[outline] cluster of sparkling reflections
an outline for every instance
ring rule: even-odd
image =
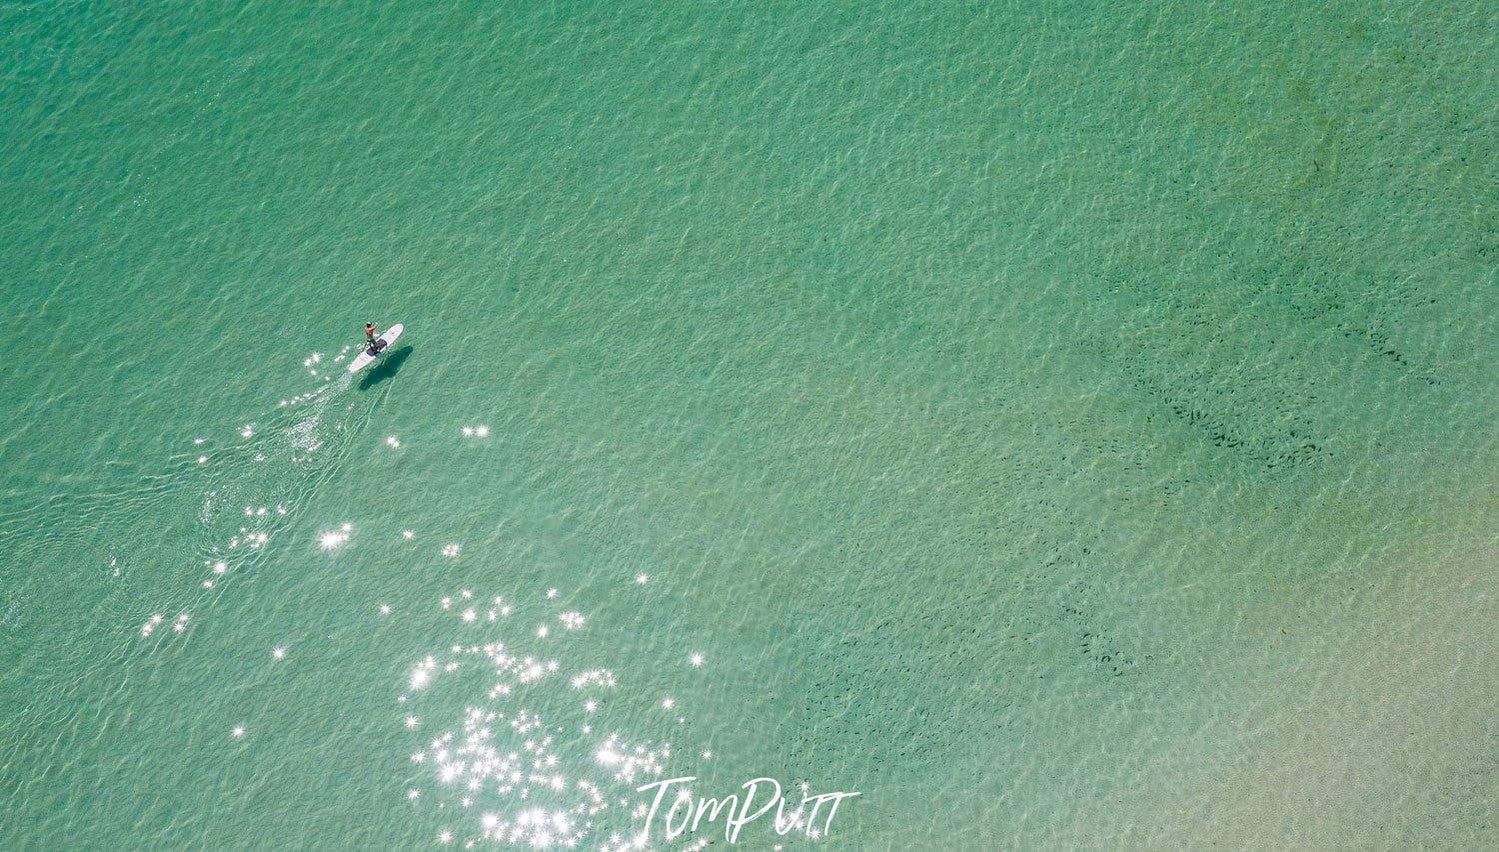
[[[608,704],[621,702],[653,714],[666,726],[686,725],[672,698],[621,696],[615,673],[606,668],[569,665],[563,635],[584,628],[585,616],[570,609],[521,623],[520,606],[498,595],[480,602],[470,589],[439,599],[439,608],[456,616],[460,630],[483,634],[418,659],[409,670],[397,702],[402,708],[401,726],[421,737],[409,760],[426,771],[405,794],[411,802],[433,804],[453,821],[438,834],[438,843],[522,845],[533,847],[643,848],[649,844],[643,832],[647,810],[634,788],[664,776],[673,753],[671,743],[633,739],[596,721]],[[429,722],[414,707],[433,706],[435,716],[451,706],[454,691],[463,699],[461,714],[433,734],[420,734]],[[535,604],[557,599],[557,589],[548,589]],[[701,666],[702,654],[695,654],[690,662]]]

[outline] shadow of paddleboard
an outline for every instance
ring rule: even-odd
[[[361,391],[366,390],[383,381],[394,376],[412,352],[413,346],[405,345],[386,354],[362,376],[358,386]]]

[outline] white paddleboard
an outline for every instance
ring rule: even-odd
[[[379,352],[383,352],[403,333],[403,325],[398,323],[390,327],[377,338],[376,345]],[[371,355],[367,346],[358,355],[349,365],[348,369],[349,373],[355,373],[377,360],[378,355]]]

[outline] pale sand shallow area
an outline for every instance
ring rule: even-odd
[[[1376,559],[1361,567],[1390,580],[1379,591],[1351,575],[1333,581],[1315,601],[1287,602],[1247,611],[1235,654],[1226,655],[1214,693],[1223,714],[1180,743],[1178,752],[1135,775],[1139,784],[1119,806],[1085,805],[1078,813],[1084,836],[1110,843],[1109,826],[1141,842],[1263,848],[1316,848],[1444,846],[1454,843],[1453,826],[1471,826],[1477,833],[1456,845],[1484,846],[1497,837],[1494,814],[1499,812],[1499,737],[1493,720],[1499,716],[1499,647],[1494,628],[1499,620],[1499,546],[1489,523],[1474,524],[1456,541],[1433,535],[1410,551]],[[1492,500],[1482,517],[1492,518]]]

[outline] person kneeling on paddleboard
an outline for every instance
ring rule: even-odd
[[[376,330],[374,324],[366,322],[364,330],[367,346],[367,351],[372,355],[378,354],[378,350],[376,347]]]

